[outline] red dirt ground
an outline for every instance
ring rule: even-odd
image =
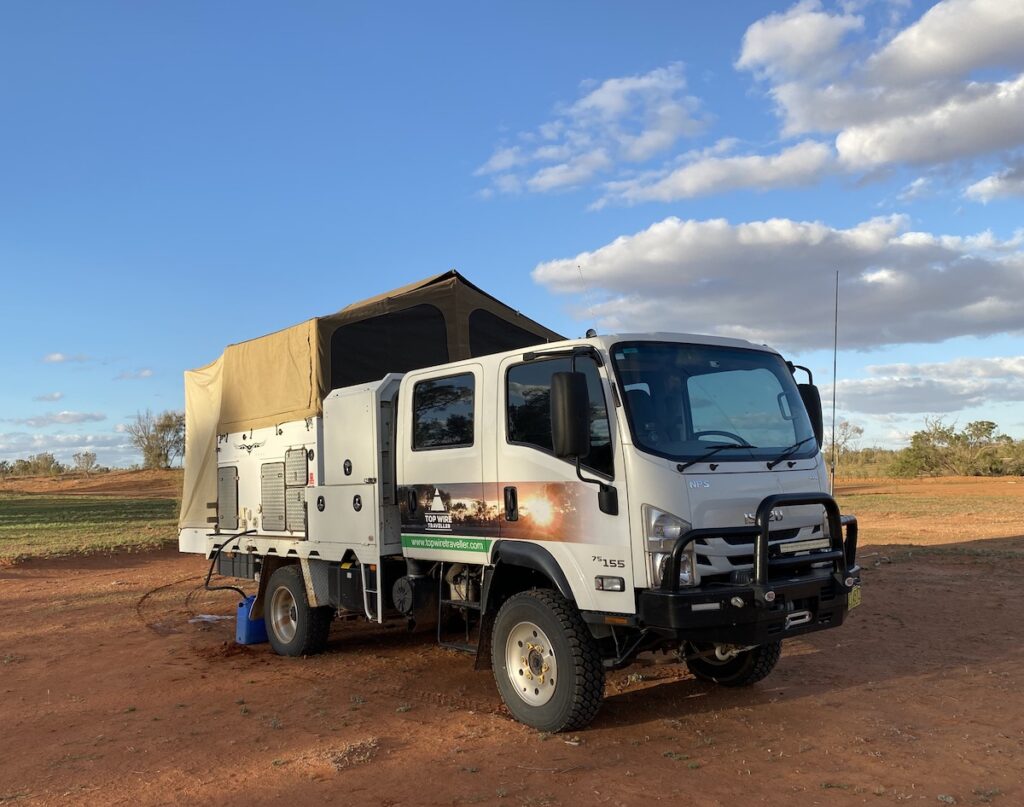
[[[336,621],[327,653],[308,659],[277,658],[266,645],[244,648],[233,644],[233,621],[191,622],[198,614],[230,615],[235,597],[201,590],[206,561],[172,551],[34,562],[0,569],[0,718],[0,802],[118,804],[325,802],[370,805],[546,805],[672,803],[703,805],[930,804],[1024,804],[1024,627],[1018,594],[1024,569],[1024,535],[918,550],[878,545],[864,548],[864,605],[839,629],[788,642],[776,672],[759,685],[739,692],[697,682],[678,665],[651,660],[610,676],[606,704],[590,729],[571,735],[543,736],[512,721],[504,711],[489,672],[474,672],[470,658],[433,646],[429,632]]]

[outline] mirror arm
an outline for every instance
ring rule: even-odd
[[[605,483],[597,479],[585,477],[582,472],[580,455],[575,455],[575,466],[576,474],[581,482],[598,485],[599,508],[608,515],[618,515],[617,491],[614,486]],[[600,366],[602,364],[599,352],[589,346],[573,349],[570,356],[570,371],[576,373],[576,359],[578,355],[592,355]]]

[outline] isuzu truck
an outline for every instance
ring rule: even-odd
[[[454,272],[229,349],[215,363],[186,375],[186,480],[179,548],[205,555],[220,573],[256,584],[251,619],[264,618],[271,647],[282,656],[303,656],[323,649],[335,615],[355,612],[372,621],[434,619],[440,644],[475,656],[477,667],[490,667],[504,703],[514,718],[546,732],[579,729],[594,719],[602,701],[606,671],[628,665],[644,651],[669,651],[701,679],[727,686],[749,686],[772,672],[785,639],[840,626],[860,600],[856,519],[842,514],[831,496],[823,457],[821,400],[807,370],[795,366],[771,348],[736,339],[678,333],[593,334],[565,340],[481,292]]]

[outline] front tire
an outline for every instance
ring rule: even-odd
[[[604,669],[595,641],[574,606],[554,590],[541,589],[523,592],[512,596],[503,604],[495,619],[491,645],[492,667],[498,689],[505,704],[515,719],[540,731],[557,732],[583,728],[593,720],[601,706],[604,689]]]
[[[300,568],[294,564],[278,568],[271,575],[265,595],[264,613],[268,639],[275,652],[283,656],[297,656],[310,655],[320,652],[326,644],[333,615],[332,607],[310,607]]]
[[[779,659],[781,651],[781,642],[773,642],[741,652],[733,658],[722,661],[713,656],[709,657],[688,658],[686,663],[691,673],[698,679],[731,687],[740,687],[749,686],[762,680],[773,670]],[[706,645],[698,646],[690,644],[687,648],[689,652],[708,653],[713,652],[713,646]]]

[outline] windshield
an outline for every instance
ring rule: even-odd
[[[778,354],[739,348],[660,342],[633,342],[616,344],[611,351],[635,446],[649,452],[672,459],[691,460],[708,453],[715,446],[736,445],[745,448],[715,452],[715,463],[769,459],[805,440],[790,456],[797,459],[816,455],[818,449],[808,416],[788,367]]]

